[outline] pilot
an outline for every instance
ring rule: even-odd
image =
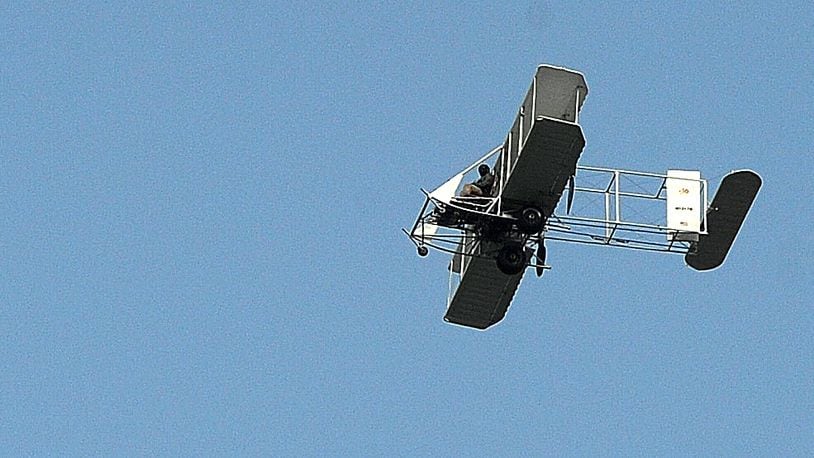
[[[490,172],[490,167],[486,164],[481,164],[478,169],[480,175],[479,179],[472,183],[464,185],[464,186],[461,192],[461,197],[472,197],[489,196],[491,193],[495,178],[494,174]]]

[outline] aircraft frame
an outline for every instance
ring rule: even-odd
[[[502,320],[526,269],[532,266],[539,277],[552,267],[546,264],[546,241],[607,246],[684,255],[685,262],[694,269],[703,271],[715,269],[723,263],[762,184],[760,176],[750,170],[735,170],[724,177],[711,203],[708,183],[698,171],[678,170],[657,173],[577,165],[585,143],[578,114],[587,95],[587,85],[581,73],[560,67],[540,65],[506,140],[432,191],[423,190],[425,200],[410,230],[402,229],[423,258],[431,248],[452,255],[449,266],[450,282],[445,320],[453,324],[484,330]],[[480,165],[493,160],[494,187],[485,195],[461,197],[460,192],[465,178]],[[563,197],[567,201],[564,210],[559,203]]]

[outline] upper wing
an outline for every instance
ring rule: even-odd
[[[548,217],[552,214],[569,180],[576,171],[576,164],[585,145],[585,140],[578,122],[579,112],[587,94],[587,85],[582,74],[569,69],[547,66],[540,66],[510,130],[495,168],[498,175],[497,186],[505,204],[509,207],[539,206]]]
[[[545,215],[552,215],[570,179],[575,173],[578,160],[585,145],[585,140],[579,125],[550,118],[541,118],[534,123],[524,146],[520,152],[504,186],[502,197],[507,203],[516,202],[521,205],[539,205]]]

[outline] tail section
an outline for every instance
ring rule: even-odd
[[[692,268],[700,271],[711,270],[722,265],[753,203],[762,184],[761,177],[751,170],[743,170],[730,173],[722,180],[707,214],[707,235],[701,235],[698,241],[693,244],[690,251],[685,256],[685,262]]]

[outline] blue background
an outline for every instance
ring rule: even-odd
[[[421,4],[293,2],[274,3],[97,2],[3,3],[0,15],[0,448],[9,454],[262,455],[707,454],[814,455],[814,320],[811,277],[814,9],[807,2],[749,3],[518,2]],[[550,273],[526,277],[505,320],[485,334],[443,323],[447,258],[437,253],[421,260],[399,228],[411,224],[423,199],[418,187],[432,188],[503,140],[539,63],[571,67],[584,73],[591,89],[580,119],[588,142],[581,163],[664,173],[668,168],[700,169],[713,186],[731,169],[752,168],[764,177],[764,186],[724,267],[708,274],[694,272],[677,256],[564,244],[549,246]]]

